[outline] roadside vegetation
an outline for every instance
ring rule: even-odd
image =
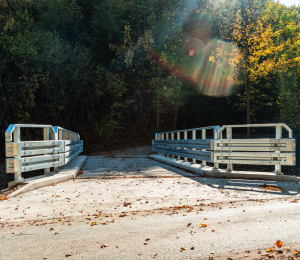
[[[0,0],[0,140],[4,140],[4,131],[10,123],[30,123],[58,125],[80,133],[86,145],[101,149],[135,145],[143,142],[150,143],[156,131],[228,124],[284,122],[298,135],[300,128],[299,111],[300,83],[300,7],[286,7],[274,1],[258,0],[219,0],[217,5],[215,1],[201,0],[194,1],[180,0],[159,1],[155,0],[28,0],[22,1]],[[254,128],[250,134],[257,134]]]

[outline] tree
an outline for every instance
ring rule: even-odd
[[[242,0],[240,3],[240,10],[238,11],[236,20],[233,26],[233,40],[241,50],[243,54],[244,58],[243,67],[244,80],[245,92],[246,98],[247,124],[250,124],[250,104],[249,89],[252,87],[249,84],[248,72],[249,72],[248,66],[249,62],[249,39],[250,35],[255,28],[256,24],[256,20],[258,17],[261,9],[266,1],[261,1],[259,2],[255,0]],[[247,133],[248,139],[250,136],[250,128],[247,128]]]

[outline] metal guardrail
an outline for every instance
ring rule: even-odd
[[[296,148],[296,144],[295,139],[292,139],[292,130],[285,124],[279,123],[277,124],[259,124],[237,125],[232,125],[216,126],[175,131],[157,133],[154,140],[152,142],[153,150],[169,157],[176,158],[184,157],[184,160],[193,159],[194,164],[198,160],[202,160],[202,167],[206,166],[206,162],[210,162],[214,164],[214,169],[219,169],[219,163],[227,164],[227,172],[233,171],[233,164],[268,165],[275,165],[275,174],[282,174],[281,169],[282,164],[292,166],[296,164],[296,158],[295,154]],[[238,128],[240,127],[275,127],[276,130],[274,138],[258,139],[232,139],[232,128]],[[206,139],[206,130],[213,129],[212,139]],[[282,138],[282,128],[288,130],[289,138]],[[196,138],[197,131],[201,131],[201,139]],[[226,128],[226,139],[223,139],[223,132]],[[180,135],[183,131],[185,139],[180,139]],[[192,132],[191,139],[188,139],[188,132]],[[177,138],[175,139],[175,133],[177,133]]]
[[[14,124],[13,124],[8,127],[5,133],[5,139],[6,157],[10,157],[6,159],[6,173],[14,173],[15,177],[15,181],[24,181],[21,174],[23,172],[41,169],[44,169],[44,174],[50,174],[50,167],[54,167],[54,172],[58,171],[58,167],[66,164],[83,152],[83,142],[80,138],[79,134],[57,126],[45,125]],[[21,141],[21,128],[43,128],[44,141]]]

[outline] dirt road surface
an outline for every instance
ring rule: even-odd
[[[299,199],[300,185],[296,183],[208,178],[203,178],[196,175],[146,158],[149,148],[117,154],[112,158],[105,156],[90,156],[83,167],[83,172],[77,179],[38,189],[0,202],[0,260],[9,259],[229,259],[269,259],[271,255],[276,259],[289,259],[289,255],[297,259],[295,251],[300,245],[300,208]],[[284,243],[280,249],[275,244],[278,240]],[[272,250],[267,251],[272,246]]]

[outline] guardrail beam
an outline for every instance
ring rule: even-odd
[[[201,160],[203,168],[206,164],[206,161],[213,163],[216,170],[219,166],[219,163],[227,164],[227,172],[233,171],[233,164],[273,165],[276,167],[274,173],[281,174],[281,165],[288,165],[292,166],[296,164],[296,158],[295,154],[296,146],[295,141],[292,137],[292,130],[285,124],[280,123],[278,124],[266,124],[244,125],[229,125],[212,127],[208,127],[158,133],[157,135],[163,138],[157,138],[152,142],[153,150],[165,155],[177,156],[177,160],[183,157],[185,162],[189,157],[195,164],[196,160]],[[274,138],[258,139],[232,139],[232,129],[239,127],[275,127],[276,130]],[[206,139],[206,129],[213,129],[214,139]],[[285,128],[289,134],[289,138],[282,138],[282,128]],[[196,130],[202,130],[202,139],[196,139]],[[187,132],[192,131],[192,139],[187,139]],[[226,128],[226,139],[222,139],[222,133]],[[180,132],[184,132],[184,139],[180,139]],[[174,140],[174,135],[177,131],[177,140]],[[167,137],[171,134],[171,140]],[[163,139],[166,134],[166,140]]]
[[[7,129],[5,135],[6,145],[5,143],[6,153],[6,157],[11,157],[6,159],[6,173],[14,173],[15,177],[15,181],[22,182],[23,180],[21,173],[23,172],[40,169],[44,169],[44,174],[50,174],[50,167],[54,167],[54,170],[57,171],[58,167],[66,164],[80,154],[83,150],[83,142],[77,133],[58,127],[53,127],[49,125],[23,125],[20,124],[16,125],[10,125]],[[29,141],[21,142],[21,135],[20,128],[22,127],[39,128],[43,128],[44,137],[44,141]],[[61,140],[57,139],[61,138]]]

